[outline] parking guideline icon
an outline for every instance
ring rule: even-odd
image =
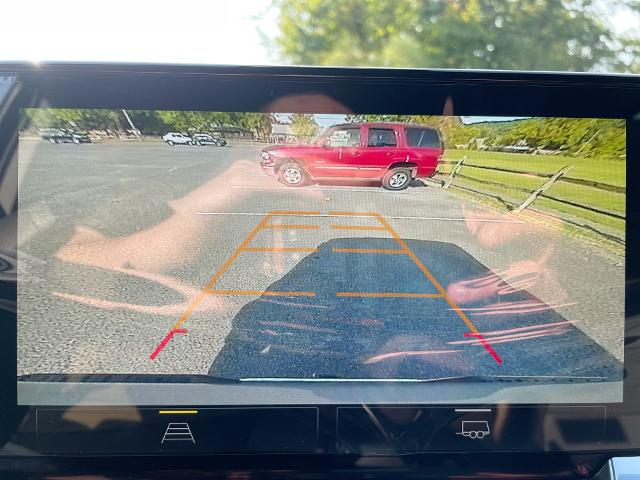
[[[461,427],[461,431],[456,433],[457,435],[461,435],[468,438],[477,439],[481,439],[490,434],[490,430],[489,425],[487,421],[462,421]]]
[[[189,423],[169,423],[161,441],[161,444],[163,444],[167,441],[189,441],[195,444],[196,443],[188,424]]]

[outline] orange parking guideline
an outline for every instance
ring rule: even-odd
[[[383,254],[407,254],[407,252],[403,250],[397,249],[383,249],[351,248],[337,248],[333,247],[332,252],[337,253],[360,253]]]
[[[353,297],[376,298],[443,298],[442,294],[415,293],[403,292],[337,292],[336,295],[338,297]]]
[[[448,295],[446,291],[433,275],[409,247],[407,244],[387,222],[381,214],[375,214],[376,218],[387,230],[391,234],[398,244],[410,257],[429,281],[433,284],[450,306],[463,321],[471,331],[473,335],[478,337],[481,341],[483,345],[499,364],[502,364],[502,360],[479,332],[475,326],[453,299]]]
[[[245,252],[303,252],[310,253],[318,251],[316,248],[298,247],[249,247],[242,250]]]
[[[452,298],[448,295],[446,291],[433,275],[408,246],[405,242],[379,213],[372,212],[368,213],[346,212],[330,212],[329,215],[340,216],[363,217],[368,216],[375,217],[382,226],[377,228],[373,227],[357,226],[353,227],[345,226],[331,225],[331,228],[348,230],[353,229],[372,230],[376,229],[385,230],[391,235],[401,248],[401,251],[409,256],[418,267],[425,277],[435,286],[439,293],[432,298],[444,298],[452,309],[463,321],[471,331],[471,335],[476,336],[485,348],[498,363],[503,364],[502,360],[484,337],[479,332],[475,326]],[[380,297],[391,296],[385,293],[378,293],[338,292],[336,296],[347,297],[378,296]],[[412,294],[399,293],[403,296]]]
[[[254,240],[260,230],[267,228],[272,228],[269,222],[273,216],[284,215],[320,215],[320,211],[272,211],[267,214],[250,232],[240,245],[235,249],[231,255],[209,280],[209,281],[194,298],[185,311],[179,318],[150,356],[151,360],[155,358],[171,339],[171,338],[189,318],[192,314],[202,302],[207,295],[255,295],[278,296],[315,296],[315,292],[261,292],[257,291],[221,290],[216,291],[212,290],[214,286],[223,275],[242,252],[249,251],[316,251],[316,249],[297,249],[293,250],[287,249],[255,249],[249,248],[250,243]]]
[[[316,292],[293,291],[289,292],[273,291],[264,291],[242,290],[210,290],[206,292],[211,295],[246,296],[299,296],[314,297]]]
[[[404,241],[386,221],[383,216],[377,213],[335,212],[328,212],[331,216],[375,217],[382,226],[344,225],[330,225],[331,229],[348,230],[384,230],[391,234],[400,247],[400,250],[390,249],[333,249],[334,252],[404,254],[409,256],[429,281],[435,286],[439,293],[435,294],[395,292],[336,292],[337,297],[380,297],[413,298],[444,298],[450,306],[478,339],[500,365],[502,360],[461,309]],[[185,323],[207,295],[249,295],[282,296],[315,296],[315,292],[285,292],[237,290],[213,290],[213,287],[242,252],[316,252],[317,248],[271,248],[249,247],[250,243],[254,240],[259,231],[266,228],[289,228],[316,229],[317,226],[276,224],[269,224],[270,219],[274,216],[283,215],[321,215],[320,211],[271,211],[254,227],[243,241],[196,296],[151,356],[152,361],[170,338],[171,334],[176,332]]]
[[[220,267],[207,284],[194,299],[185,312],[180,317],[172,328],[174,330],[180,328],[188,319],[193,312],[200,304],[215,284],[241,253],[248,246],[258,233],[268,222],[271,219],[272,215],[268,214],[255,226],[239,246],[234,251],[224,264]]]
[[[479,332],[473,323],[468,318],[457,304],[449,296],[444,289],[433,275],[409,247],[406,243],[392,228],[381,215],[377,215],[378,221],[383,225],[396,241],[402,249],[406,251],[409,256],[414,262],[425,276],[436,288],[451,307],[465,323],[471,331],[475,334]]]

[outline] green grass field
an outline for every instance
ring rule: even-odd
[[[565,165],[574,165],[573,169],[568,176],[575,178],[600,182],[624,187],[626,183],[626,164],[624,160],[616,160],[606,159],[524,154],[467,150],[447,150],[445,156],[447,160],[457,160],[463,156],[467,155],[471,164],[524,170],[541,173],[554,173]]]
[[[447,150],[444,160],[455,161],[466,155],[465,165],[459,173],[467,178],[455,178],[454,184],[499,196],[512,203],[520,203],[528,196],[527,192],[517,189],[533,190],[545,182],[545,178],[535,176],[471,168],[472,165],[502,168],[547,174],[553,174],[566,165],[574,166],[566,177],[602,183],[624,188],[626,184],[626,165],[624,160],[604,160],[596,158],[571,157],[463,150]],[[621,215],[625,215],[625,194],[605,190],[589,186],[557,181],[544,194],[554,198],[588,206],[596,209]],[[624,220],[565,204],[546,198],[537,198],[533,207],[552,212],[579,222],[583,221],[598,229],[622,238],[625,225]],[[438,172],[446,176],[455,166],[449,164],[442,164]],[[497,182],[501,185],[490,185],[481,181]]]

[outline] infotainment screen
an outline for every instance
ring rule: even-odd
[[[260,112],[234,112],[23,108],[19,146],[17,373],[19,404],[212,404],[381,403],[614,403],[623,401],[625,259],[626,125],[623,119]],[[100,390],[100,382],[120,385],[120,389]]]

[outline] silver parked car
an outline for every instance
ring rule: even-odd
[[[190,136],[179,133],[173,132],[169,132],[161,137],[164,142],[171,146],[178,145],[192,145],[194,144],[193,140]]]

